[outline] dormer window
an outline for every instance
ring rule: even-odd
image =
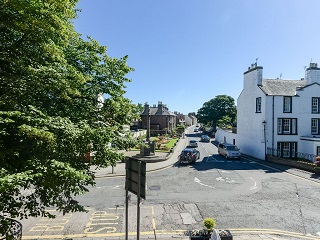
[[[292,111],[292,97],[290,96],[284,96],[283,99],[283,112],[286,113],[291,113]]]

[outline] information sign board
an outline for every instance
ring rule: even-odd
[[[126,190],[127,190],[135,194],[139,197],[146,199],[146,162],[137,159],[131,158],[127,158],[126,161],[126,186],[125,184]]]

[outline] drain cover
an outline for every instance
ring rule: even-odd
[[[160,190],[160,186],[156,185],[152,185],[154,186],[149,186],[149,190]]]

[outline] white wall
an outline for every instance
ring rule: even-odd
[[[221,129],[218,128],[215,134],[215,140],[219,142],[226,142],[231,144],[235,143],[235,145],[238,145],[237,137],[238,135],[229,131],[228,131]]]
[[[262,78],[262,69],[258,69],[250,72],[244,75],[244,88],[237,100],[237,143],[236,145],[240,148],[242,153],[261,159],[265,159],[265,148],[263,126],[262,122],[267,119],[265,119],[266,102],[266,96],[258,86],[260,83],[260,78]],[[256,113],[256,98],[261,96],[261,113]]]
[[[275,97],[275,117],[274,122],[275,126],[274,130],[275,138],[274,136],[275,141],[274,148],[276,148],[276,142],[281,141],[283,142],[286,141],[298,142],[298,152],[316,154],[316,146],[320,146],[320,142],[315,143],[311,141],[303,142],[301,141],[301,137],[313,137],[311,134],[311,118],[320,118],[320,114],[311,114],[311,105],[312,97],[320,97],[320,87],[318,84],[314,84],[307,87],[303,88],[303,91],[297,91],[298,96],[292,97],[292,113],[284,113],[282,108],[283,104],[283,96]],[[277,135],[277,118],[297,118],[298,135]],[[319,138],[319,135],[314,136]]]
[[[320,97],[320,75],[317,73],[311,76],[313,84],[297,91],[297,96],[292,96],[292,113],[283,113],[283,96],[266,96],[259,87],[262,83],[262,67],[249,69],[244,75],[244,87],[237,101],[237,134],[218,129],[216,133],[216,141],[221,142],[225,141],[232,144],[234,139],[236,144],[240,148],[242,153],[261,159],[265,159],[265,148],[277,148],[277,142],[298,142],[298,152],[305,153],[316,154],[317,146],[320,146],[320,135],[313,137],[311,134],[311,118],[320,118],[320,114],[311,114],[311,101],[312,97]],[[277,130],[278,118],[297,118],[298,131],[297,135],[278,135]],[[256,98],[261,97],[261,113],[256,113]],[[308,139],[301,140],[302,137],[312,138],[312,140]],[[264,132],[264,120],[266,123]]]

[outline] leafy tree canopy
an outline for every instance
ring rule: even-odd
[[[103,168],[114,164],[123,157],[118,150],[127,148],[135,144],[123,126],[130,124],[132,120],[138,117],[138,107],[124,97],[126,83],[131,81],[124,76],[134,69],[126,66],[127,56],[119,59],[111,58],[106,54],[107,48],[91,38],[84,40],[74,29],[72,21],[76,16],[76,0],[2,0],[0,7],[0,168],[0,207],[1,215],[24,218],[31,216],[51,216],[46,209],[52,206],[64,212],[85,210],[80,204],[74,200],[74,196],[88,191],[86,186],[94,184],[94,173],[90,169],[91,164]],[[85,154],[89,151],[96,153],[94,161],[85,162]],[[98,101],[100,95],[106,96],[104,104]]]
[[[216,129],[217,124],[224,125],[229,125],[233,123],[236,117],[236,108],[234,99],[232,97],[225,95],[219,95],[214,98],[204,103],[202,107],[198,110],[197,114],[197,118],[199,122],[206,124],[211,124],[214,130],[215,129]]]
[[[142,103],[138,103],[137,105],[138,111],[141,115],[142,114],[144,110],[144,105]]]

